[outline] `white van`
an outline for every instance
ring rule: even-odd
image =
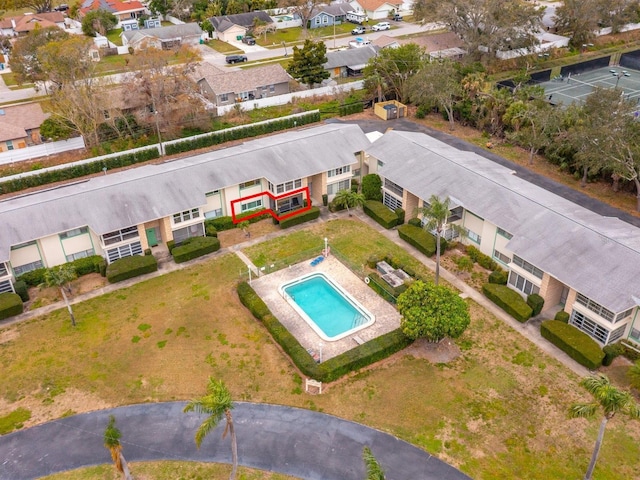
[[[372,30],[375,31],[389,30],[391,27],[390,23],[388,22],[380,22],[372,27]]]

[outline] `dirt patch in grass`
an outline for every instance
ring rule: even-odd
[[[270,233],[276,232],[280,229],[278,225],[274,225],[272,219],[268,218],[252,224],[250,224],[246,231],[239,228],[236,228],[219,232],[218,237],[221,243],[221,247],[227,247],[239,244],[249,240],[252,238],[260,238],[265,236]]]
[[[434,364],[444,364],[452,362],[461,355],[461,349],[451,340],[446,338],[439,342],[429,342],[424,339],[418,339],[410,346],[405,351],[406,354],[411,355],[415,358],[420,358],[425,359]]]
[[[29,288],[29,301],[25,303],[25,310],[29,310],[45,306],[62,300],[62,296],[58,287],[49,287],[42,286],[38,287],[33,287]],[[67,292],[67,298],[71,301],[78,296],[103,287],[108,283],[106,278],[97,273],[92,273],[76,278],[71,284],[71,293]]]

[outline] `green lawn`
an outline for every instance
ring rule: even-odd
[[[108,40],[118,46],[122,46],[122,40],[121,38],[122,28],[118,28],[120,29],[113,29],[108,32],[106,36]]]
[[[220,53],[227,54],[241,54],[245,52],[230,44],[216,39],[210,39],[205,42],[207,46]]]
[[[457,342],[463,354],[449,365],[435,364],[406,351],[329,386],[323,395],[309,396],[302,393],[300,376],[263,327],[239,304],[234,287],[247,269],[235,255],[229,254],[75,305],[78,327],[72,328],[64,309],[0,331],[0,360],[3,372],[0,381],[0,417],[22,408],[31,412],[31,419],[24,422],[26,426],[76,412],[132,403],[190,399],[203,393],[208,376],[224,379],[236,400],[276,403],[322,411],[388,432],[414,444],[455,465],[475,479],[536,480],[580,478],[585,472],[600,420],[568,420],[567,409],[571,402],[591,399],[579,385],[576,375],[489,313],[470,301],[471,326]],[[424,267],[393,242],[356,220],[333,220],[243,250],[256,264],[283,267],[290,261],[316,256],[326,236],[332,248],[360,274],[369,255],[384,253],[426,271]],[[595,477],[600,480],[640,479],[640,422],[623,422],[617,417],[609,423]],[[73,477],[55,477],[67,480],[78,478],[105,479],[105,470],[100,467]],[[224,477],[206,472],[174,478]]]

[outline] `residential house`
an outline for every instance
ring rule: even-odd
[[[372,45],[382,48],[397,48],[400,46],[400,42],[395,37],[391,37],[386,35],[382,35],[372,41]]]
[[[543,297],[546,309],[562,309],[571,315],[569,322],[603,345],[626,339],[636,345],[640,345],[640,283],[637,276],[640,271],[640,229],[615,218],[602,216],[518,177],[512,170],[471,152],[463,152],[424,134],[395,131],[386,134],[367,150],[368,157],[365,161],[370,172],[377,172],[382,178],[383,202],[391,209],[402,208],[410,215],[419,207],[427,206],[430,196],[449,197],[451,214],[446,223],[461,226],[467,232],[460,240],[466,244],[473,245],[492,258],[508,272],[508,286],[524,296],[535,293]],[[443,233],[448,240],[458,233],[450,228]]]
[[[48,12],[37,14],[28,13],[20,16],[6,17],[0,21],[0,35],[5,36],[12,37],[21,35],[25,35],[37,28],[39,29],[43,28],[54,27],[65,29],[65,17],[62,12]]]
[[[357,48],[327,52],[327,61],[324,65],[324,69],[329,71],[332,78],[338,78],[362,76],[364,68],[371,58],[377,55],[379,48],[372,45],[368,45],[361,48]]]
[[[166,50],[178,47],[182,45],[197,45],[202,37],[203,31],[197,23],[187,23],[185,24],[173,25],[164,27],[123,31],[121,35],[123,46],[128,46],[136,50],[143,50],[149,48],[155,48],[161,50]]]
[[[240,40],[244,36],[254,27],[256,21],[266,25],[273,24],[273,20],[265,11],[255,11],[253,12],[212,17],[209,20],[214,29],[214,37],[225,42]]]
[[[359,13],[363,13],[367,16],[369,20],[377,20],[386,19],[395,14],[403,11],[403,1],[399,0],[351,0],[350,5],[352,10]]]
[[[221,106],[239,102],[286,94],[290,92],[289,83],[292,79],[280,64],[272,64],[243,70],[221,70],[209,65],[201,65],[193,78],[199,86],[201,94],[217,106]]]
[[[145,6],[140,2],[136,0],[120,1],[122,0],[83,0],[79,11],[79,15],[82,19],[89,11],[96,10],[103,10],[111,13],[117,18],[118,22],[123,20],[138,19],[143,15],[149,13]]]
[[[414,43],[424,48],[425,52],[433,59],[444,58],[458,59],[465,55],[464,44],[460,37],[452,32],[446,32],[430,35],[425,35],[399,41],[403,44],[410,43]]]
[[[317,28],[341,24],[345,22],[347,13],[351,10],[350,4],[342,3],[337,4],[325,5],[320,6],[312,12],[312,16],[308,19],[308,28],[312,29]]]
[[[364,150],[371,144],[358,126],[333,124],[296,130],[199,155],[98,176],[87,180],[7,199],[0,200],[0,223],[3,227],[0,237],[0,291],[12,291],[15,277],[37,268],[50,267],[92,255],[102,255],[110,262],[132,255],[141,255],[145,249],[157,246],[164,249],[168,240],[179,242],[191,237],[204,235],[204,219],[237,213],[266,208],[276,211],[287,210],[293,205],[303,205],[304,197],[300,189],[307,186],[312,204],[321,205],[323,193],[331,198],[340,190],[350,188],[352,175],[360,168]]]
[[[21,148],[25,148],[32,145],[42,143],[39,131],[41,125],[49,115],[44,113],[39,103],[30,103],[21,105],[0,107],[0,151],[7,151]]]

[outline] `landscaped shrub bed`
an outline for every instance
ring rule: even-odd
[[[396,214],[379,201],[369,200],[364,203],[363,208],[364,212],[382,226],[387,229],[393,228],[398,222],[398,218]]]
[[[432,234],[417,226],[408,224],[398,227],[398,233],[401,239],[402,239],[417,249],[422,253],[429,257],[433,256],[436,252],[436,239]],[[440,242],[441,252],[444,252],[447,246],[447,241],[441,237]]]
[[[596,341],[591,338],[590,336],[573,326],[557,320],[546,320],[541,325],[541,336],[546,339],[566,353],[580,364],[592,370],[596,369],[601,365],[605,354]]]
[[[532,314],[532,309],[520,295],[515,291],[504,285],[488,283],[483,285],[482,289],[484,294],[497,305],[517,320],[521,322],[524,322],[530,318]]]
[[[16,281],[14,285],[14,289],[16,294],[18,294],[23,302],[24,302],[28,301],[30,297],[29,296],[27,284],[23,281]]]
[[[8,292],[0,294],[0,320],[14,316],[19,314],[23,312],[23,304],[22,300],[19,295],[15,293]]]
[[[240,300],[251,312],[254,316],[263,323],[274,339],[278,343],[304,375],[319,381],[331,382],[349,373],[369,365],[387,357],[403,349],[412,342],[399,329],[384,335],[320,364],[316,363],[312,356],[303,348],[297,340],[272,314],[266,305],[247,282],[243,282],[238,285],[237,290]]]
[[[499,269],[494,271],[489,275],[488,279],[489,283],[497,284],[501,285],[505,285],[507,284],[508,276],[506,272],[501,269]]]
[[[78,277],[92,273],[101,273],[104,269],[106,265],[106,261],[102,256],[96,255],[95,255],[75,260],[66,264],[72,266]],[[34,287],[45,283],[45,274],[48,268],[40,268],[25,273],[19,276],[18,280],[24,281],[29,286]]]
[[[131,165],[159,158],[158,148],[154,146],[132,153],[95,161],[60,169],[47,171],[37,174],[11,180],[0,182],[0,194],[20,191],[29,188],[81,177],[102,172],[104,167],[108,169],[113,169]]]
[[[317,110],[300,116],[272,120],[267,122],[244,125],[210,133],[197,138],[187,139],[164,146],[167,155],[189,151],[211,146],[235,140],[253,137],[300,126],[318,122],[320,121],[320,114]]]
[[[108,265],[106,271],[106,276],[109,283],[114,283],[118,282],[141,275],[157,271],[158,268],[157,261],[154,256],[143,256],[137,255],[120,259]]]
[[[233,222],[233,218],[230,216],[223,216],[207,220],[207,222],[215,228],[218,232],[232,229],[236,226]]]
[[[532,311],[532,316],[536,316],[542,311],[544,304],[544,299],[538,294],[530,294],[527,298],[526,303],[531,307]]]
[[[178,263],[182,263],[190,260],[216,251],[220,249],[220,241],[215,237],[193,237],[186,240],[179,246],[173,248],[171,253],[175,262]]]
[[[305,211],[301,213],[280,221],[279,223],[281,229],[289,228],[295,225],[301,224],[318,218],[320,214],[320,211],[318,207],[311,207],[310,209]]]
[[[479,249],[472,245],[468,245],[466,248],[466,252],[469,257],[475,262],[484,268],[488,270],[494,271],[500,268],[497,262],[487,255],[481,252]]]

